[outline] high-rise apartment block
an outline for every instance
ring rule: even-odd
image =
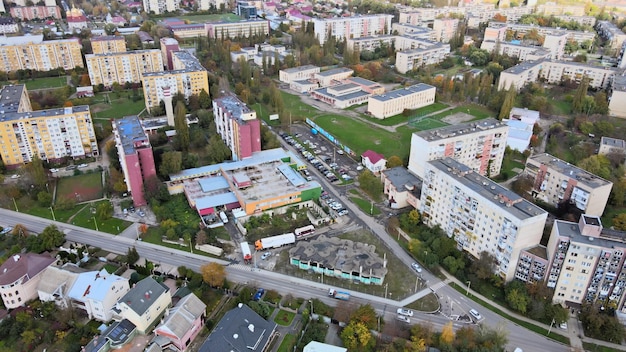
[[[114,136],[127,188],[131,195],[135,206],[142,206],[147,204],[144,193],[144,184],[145,180],[156,176],[156,171],[153,153],[148,136],[143,127],[137,115],[133,116],[128,116],[118,119],[112,121]]]
[[[172,52],[178,51],[180,50],[178,41],[173,38],[166,37],[160,39],[160,44],[163,63],[165,64],[167,70],[173,70],[172,56]]]
[[[97,156],[99,152],[89,106],[78,106],[32,111],[26,90],[25,86],[21,85],[3,87],[0,91],[0,155],[6,166],[17,167],[22,164],[30,162],[36,156],[43,160],[52,161],[59,161],[66,157],[77,158]]]
[[[61,12],[59,7],[55,5],[51,6],[20,6],[10,7],[10,11],[11,17],[24,21],[28,21],[36,19],[43,19],[51,17],[52,18],[61,19]]]
[[[162,14],[166,12],[176,12],[179,8],[180,1],[176,0],[143,0],[144,11],[147,13],[151,13],[152,12],[157,15]]]
[[[96,36],[91,38],[92,52],[94,54],[105,54],[125,52],[127,50],[125,38],[122,36]]]
[[[496,271],[506,282],[514,279],[520,250],[536,245],[540,242],[548,213],[520,196],[485,177],[480,175],[467,166],[451,158],[445,158],[426,162],[424,172],[420,203],[420,209],[424,223],[430,226],[440,226],[446,234],[456,240],[458,248],[478,259],[484,250],[496,258]]]
[[[217,131],[231,151],[233,160],[240,160],[250,157],[253,153],[261,150],[260,122],[257,118],[255,111],[251,109],[234,95],[228,94],[219,98],[213,100],[213,110]]]
[[[31,35],[27,36],[8,37],[4,36],[0,37],[0,71],[10,72],[20,70],[28,70],[47,71],[58,68],[62,68],[68,70],[78,67],[84,67],[79,39],[75,38],[59,40],[43,41],[43,35]]]
[[[533,179],[532,196],[556,207],[563,202],[570,202],[585,214],[596,216],[602,216],[612,188],[613,183],[546,153],[530,156],[526,161],[525,173]]]
[[[163,64],[161,52],[156,48],[151,50],[140,50],[124,52],[114,52],[106,54],[91,54],[85,55],[89,75],[92,85],[97,85],[102,84],[106,87],[110,87],[115,83],[122,85],[128,82],[133,83],[139,83],[145,73],[156,72],[161,72],[163,69]]]
[[[492,118],[488,118],[480,121],[447,126],[435,129],[413,133],[411,141],[411,146],[408,169],[420,177],[424,175],[426,163],[431,160],[450,157],[462,163],[479,174],[485,176],[494,176],[499,174],[506,145],[509,128],[506,124]]]
[[[207,23],[205,24],[206,32],[210,38],[225,39],[243,37],[250,37],[254,35],[268,35],[270,28],[269,21],[261,19],[252,19],[248,20],[244,20],[236,22],[221,22]]]
[[[448,43],[457,33],[459,23],[459,19],[453,18],[436,18],[433,22],[433,28],[434,40],[441,42]]]
[[[318,18],[313,18],[314,32],[321,45],[326,41],[329,35],[334,37],[339,41],[347,39],[372,36],[390,33],[392,27],[391,23],[393,16],[386,14],[377,14],[373,15],[367,15],[350,17]]]
[[[187,100],[192,95],[199,95],[202,90],[209,92],[207,71],[199,62],[195,56],[185,51],[172,52],[172,64],[173,70],[169,71],[153,72],[143,74],[142,80],[146,109],[150,110],[152,108],[159,105],[162,100],[167,96],[173,96],[181,92]]]

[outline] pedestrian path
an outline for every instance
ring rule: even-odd
[[[235,269],[243,271],[252,271],[253,267],[249,265],[239,264],[229,264],[228,266]]]
[[[430,289],[433,291],[431,292],[435,292],[441,288],[448,285],[451,281],[450,279],[446,279],[445,281],[441,281],[436,284],[431,286]]]

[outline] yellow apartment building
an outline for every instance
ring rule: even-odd
[[[116,82],[123,85],[127,82],[137,83],[141,81],[143,74],[151,72],[158,72],[163,70],[163,62],[160,50],[156,49],[150,50],[142,50],[104,54],[93,54],[85,55],[89,75],[92,85],[97,85],[102,84],[109,87]]]
[[[92,50],[93,54],[107,54],[121,52],[126,52],[127,49],[125,40],[123,36],[98,36],[91,39]]]
[[[78,67],[84,67],[82,58],[80,41],[76,38],[59,40],[43,41],[43,35],[31,35],[29,36],[7,37],[0,37],[0,71],[9,72],[28,69],[40,71],[47,71],[58,68],[62,68],[68,70]]]

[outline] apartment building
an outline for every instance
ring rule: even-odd
[[[418,46],[415,48],[396,52],[396,69],[398,72],[403,74],[422,67],[428,65],[438,64],[450,55],[450,45],[441,43],[423,40],[418,41],[412,41]]]
[[[172,52],[179,51],[180,49],[179,44],[177,40],[173,38],[166,37],[160,39],[160,48],[163,62],[167,70],[173,70],[172,56]]]
[[[569,201],[586,214],[594,216],[602,216],[612,188],[613,184],[608,181],[546,153],[534,155],[528,158],[524,173],[533,178],[532,196],[556,207],[560,202]]]
[[[585,15],[585,5],[569,5],[559,4],[556,2],[547,2],[537,6],[537,13],[545,16],[560,15],[566,14],[574,16],[581,16]]]
[[[496,257],[496,273],[506,281],[512,280],[515,276],[519,255],[523,249],[537,245],[541,239],[548,213],[511,191],[485,177],[480,175],[467,166],[451,158],[447,157],[443,159],[432,160],[425,163],[423,182],[420,203],[423,222],[429,226],[440,226],[447,235],[455,239],[459,250],[464,250],[477,259],[484,250]]]
[[[411,146],[408,167],[409,171],[421,177],[425,174],[425,168],[428,161],[449,157],[454,159],[467,166],[475,172],[484,176],[494,176],[499,174],[506,145],[509,128],[505,123],[492,118],[479,121],[447,126],[435,129],[413,133],[411,140]]]
[[[601,136],[600,146],[598,150],[598,154],[601,155],[619,154],[626,155],[626,141],[619,139],[609,137]]]
[[[624,305],[626,281],[626,269],[624,265],[626,246],[622,238],[609,236],[604,233],[600,218],[585,214],[580,217],[578,223],[559,220],[555,220],[547,247],[548,255],[550,259],[549,274],[547,278],[547,286],[554,289],[553,302],[569,306],[576,306],[586,302],[602,304],[606,307],[613,307],[624,312]]]
[[[485,31],[484,40],[497,40],[493,37],[496,32],[499,40],[505,40],[507,31],[516,34],[517,38],[521,38],[529,32],[533,31],[542,36],[552,35],[558,37],[565,33],[567,42],[568,41],[579,43],[587,41],[594,41],[596,34],[592,31],[581,31],[562,29],[550,27],[546,27],[529,24],[510,23],[506,23],[490,21]],[[592,16],[591,18],[595,20]]]
[[[43,35],[30,35],[26,36],[7,37],[5,36],[0,37],[0,71],[10,72],[20,70],[28,70],[47,71],[58,68],[62,68],[68,70],[78,67],[84,67],[81,52],[81,46],[78,38],[65,39],[59,40],[43,41]]]
[[[355,38],[347,39],[347,47],[351,50],[360,52],[367,51],[373,51],[378,48],[385,46],[389,47],[393,47],[396,40],[397,36],[393,35],[379,35],[375,36],[371,36]]]
[[[122,53],[127,51],[126,42],[124,36],[95,36],[91,38],[92,52],[94,54],[101,54]]]
[[[163,64],[161,51],[157,49],[151,50],[140,50],[124,52],[114,52],[106,54],[89,54],[85,56],[90,79],[92,85],[97,85],[102,84],[106,87],[110,87],[115,83],[123,85],[127,82],[140,83],[144,73],[157,72],[163,71]]]
[[[148,110],[159,105],[162,100],[167,96],[172,96],[181,93],[187,99],[192,95],[199,95],[202,90],[209,92],[207,71],[199,62],[196,57],[186,51],[177,51],[172,53],[172,64],[173,70],[167,71],[144,73],[142,77],[142,82],[146,108]]]
[[[373,15],[359,15],[351,17],[317,18],[313,18],[314,32],[321,45],[324,44],[329,35],[334,37],[339,41],[346,39],[365,37],[390,34],[393,16],[386,14],[377,14]]]
[[[587,26],[594,27],[596,24],[596,17],[592,16],[583,16],[563,15],[556,15],[554,17],[562,21],[571,22],[575,22],[583,26]]]
[[[419,25],[415,25],[407,23],[392,23],[392,32],[396,33],[401,36],[405,35],[420,39],[434,40],[434,35],[433,30],[427,27]]]
[[[343,67],[340,67],[320,72],[314,74],[314,79],[318,82],[321,87],[327,87],[332,85],[337,84],[341,81],[350,77],[355,72],[351,69]]]
[[[30,107],[30,102],[24,102],[27,96],[25,86],[21,85],[3,87],[0,93],[1,105],[3,109],[0,113],[0,155],[5,164],[9,167],[16,167],[29,162],[36,154],[41,160],[57,161],[67,157],[78,159],[87,156],[95,156],[99,155],[97,142],[88,105],[33,111]]]
[[[533,61],[537,60],[550,59],[552,55],[551,51],[542,47],[531,45],[525,45],[515,42],[507,42],[483,41],[481,45],[481,49],[486,50],[492,53],[497,50],[499,55],[507,55],[518,59],[521,61]]]
[[[623,47],[624,42],[626,39],[626,34],[619,28],[609,21],[599,21],[596,26],[596,30],[599,36],[608,41],[609,47],[617,52]]]
[[[146,13],[153,13],[157,15],[162,14],[166,12],[174,12],[178,10],[180,2],[177,0],[143,0],[143,8]]]
[[[400,114],[406,109],[416,109],[433,104],[435,102],[436,88],[432,86],[422,83],[388,92],[384,94],[370,96],[368,99],[367,113],[376,118],[382,119]]]
[[[455,18],[436,18],[433,22],[433,30],[434,40],[439,42],[448,43],[457,33],[458,28],[460,20]]]
[[[521,281],[532,284],[541,283],[546,279],[547,270],[549,262],[546,247],[541,245],[537,245],[535,246],[521,250],[519,257],[515,274],[515,278]]]
[[[127,116],[112,121],[114,138],[127,189],[130,193],[135,207],[143,206],[147,204],[144,193],[144,182],[152,177],[156,177],[156,171],[153,153],[148,135],[144,129],[138,116]]]
[[[615,75],[612,82],[610,91],[607,93],[609,96],[609,115],[622,118],[626,118],[626,74],[623,72]]]
[[[237,22],[226,22],[206,23],[205,26],[209,37],[223,39],[230,38],[249,37],[252,35],[262,35],[266,36],[269,35],[269,21],[260,19],[253,19],[249,20],[244,20]]]
[[[320,72],[320,68],[316,66],[312,65],[306,65],[285,69],[279,71],[279,81],[290,84],[295,81],[304,80],[313,78],[315,74]]]
[[[250,108],[233,94],[228,94],[213,100],[213,110],[217,131],[231,151],[233,160],[240,160],[251,157],[253,153],[261,151],[260,122],[257,118],[256,112]]]
[[[10,13],[11,17],[18,19],[22,21],[30,21],[36,19],[40,19],[51,18],[60,19],[61,15],[60,8],[55,5],[53,6],[20,6],[10,7]]]

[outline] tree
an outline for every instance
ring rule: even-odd
[[[200,267],[200,271],[203,279],[206,283],[213,287],[223,287],[226,278],[226,274],[224,266],[214,262],[209,263],[204,265]]]
[[[180,172],[182,168],[182,152],[171,151],[163,153],[160,166],[159,171],[162,176],[166,177],[172,174]]]
[[[19,237],[25,237],[28,235],[28,231],[24,225],[20,224],[16,224],[11,232],[12,235]]]
[[[125,261],[128,265],[132,265],[138,261],[140,257],[135,247],[134,246],[129,248],[128,247],[127,255],[126,253]]]
[[[49,251],[55,249],[60,246],[65,242],[65,235],[54,225],[49,225],[37,236],[41,242],[42,251]]]
[[[104,29],[107,35],[115,35],[115,34],[117,31],[117,27],[115,24],[109,23],[107,24],[105,24]]]
[[[479,258],[474,261],[471,266],[473,273],[480,279],[487,279],[492,277],[494,273],[495,269],[495,257],[487,251],[480,252]]]
[[[514,87],[510,87],[506,92],[498,117],[499,121],[505,118],[508,118],[509,114],[515,103],[515,98],[517,94],[517,93]]]
[[[454,333],[453,324],[454,323],[450,322],[443,326],[441,334],[439,338],[440,343],[443,345],[451,345],[454,340]]]
[[[397,156],[394,155],[394,156],[389,157],[388,161],[387,159],[386,167],[388,168],[392,168],[400,166],[404,166],[403,165],[402,159],[401,159]]]
[[[42,191],[37,194],[37,200],[40,206],[45,207],[49,207],[52,203],[52,195],[49,193],[45,191]]]
[[[354,311],[350,317],[350,321],[357,321],[364,324],[368,329],[375,329],[377,325],[377,319],[378,317],[374,309],[370,304],[365,304],[367,305],[362,305]]]
[[[220,163],[226,160],[231,158],[231,151],[221,138],[217,135],[213,135],[210,139],[206,149],[210,159],[211,163],[214,164]]]
[[[37,155],[33,155],[33,157],[30,164],[28,164],[27,170],[32,177],[33,181],[36,186],[40,188],[44,188],[47,182],[47,174],[45,168],[44,170],[43,162]]]
[[[594,155],[580,161],[577,166],[591,173],[606,179],[611,179],[611,166],[610,162],[606,156],[602,155]]]
[[[622,213],[615,216],[612,220],[614,229],[621,231],[626,231],[626,213]]]
[[[505,289],[505,296],[506,300],[510,307],[519,312],[525,314],[527,310],[527,307],[531,299],[527,292],[526,288],[524,286],[520,281],[515,280],[509,283]]]
[[[576,91],[572,101],[572,109],[574,113],[579,113],[584,111],[584,103],[586,99],[588,90],[589,80],[588,76],[584,76],[581,81]]]
[[[207,91],[203,89],[202,89],[199,94],[199,104],[202,109],[209,109],[211,106],[211,99]]]
[[[112,216],[114,211],[113,206],[111,202],[103,202],[99,204],[98,204],[96,208],[96,216],[98,220],[102,221],[110,219]]]
[[[357,321],[351,321],[341,332],[340,336],[346,348],[351,351],[368,351],[372,349],[375,341],[372,336],[370,331],[365,324]]]
[[[187,124],[186,115],[186,110],[185,105],[183,101],[177,101],[174,112],[175,118],[174,118],[176,133],[176,138],[179,144],[181,150],[185,152],[188,150],[190,143],[190,137],[189,128]]]

